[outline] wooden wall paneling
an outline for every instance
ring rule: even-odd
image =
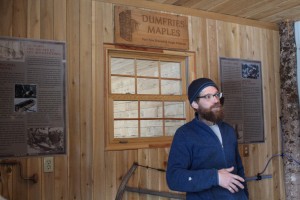
[[[265,143],[261,143],[253,144],[253,159],[254,165],[252,165],[252,174],[257,174],[257,173],[262,171],[266,163],[268,152],[267,153],[268,148],[267,141],[263,142]],[[262,89],[264,93],[265,91],[267,86],[264,84],[266,84],[264,80],[268,77],[267,75],[268,71],[267,66],[268,66],[268,62],[267,58],[265,54],[266,48],[265,50],[266,44],[267,44],[265,40],[267,39],[266,35],[266,31],[264,29],[260,29],[259,31],[258,29],[259,36],[255,37],[257,38],[257,47],[256,51],[259,51],[260,58],[257,60],[260,60],[262,65],[262,75],[263,83],[262,81],[263,87]],[[252,187],[252,189],[254,192],[252,198],[257,198],[261,199],[268,198],[264,195],[268,192],[265,191],[270,189],[267,183],[270,183],[270,180],[263,180],[261,181],[256,183],[256,182],[251,183]],[[269,109],[264,108],[264,121],[265,125],[264,129],[265,133],[265,139],[269,138],[268,126],[267,121],[268,123],[268,115]],[[264,100],[264,104],[266,103],[266,99],[264,94],[263,96]],[[268,173],[268,171],[265,172]]]
[[[159,148],[158,151],[158,158],[159,162],[157,168],[165,170],[167,169],[167,164],[168,160],[169,150],[171,148]],[[164,172],[162,173],[160,173],[160,178],[161,182],[160,187],[162,191],[168,191],[169,189],[167,185],[166,178],[166,173]]]
[[[254,144],[256,143],[249,145],[250,152],[249,157],[249,162],[245,164],[247,165],[249,170],[248,172],[248,176],[255,176],[261,170],[262,170],[258,165],[258,159],[256,158],[259,158],[260,154],[258,150],[258,144]],[[253,36],[253,59],[256,60],[262,61],[261,56],[261,51],[260,46],[263,41],[261,31],[261,29],[259,28],[252,27],[253,31],[254,29]],[[252,181],[253,182],[248,183],[251,194],[251,198],[256,197],[257,194],[259,189],[259,185]]]
[[[93,192],[93,196],[94,200],[101,199],[105,199],[105,185],[106,187],[105,178],[105,141],[104,118],[105,120],[104,112],[105,92],[104,88],[105,82],[105,68],[103,47],[103,43],[104,28],[103,24],[105,20],[103,13],[104,7],[104,3],[92,1],[92,15],[93,19],[92,24],[92,66],[93,104],[93,169]]]
[[[248,161],[250,162],[246,163],[247,167],[248,165],[248,176],[256,176],[256,174],[262,170],[259,166],[258,163],[258,159],[261,154],[259,153],[258,146],[260,144],[250,144],[249,146],[250,152]],[[261,29],[257,29],[255,32],[253,39],[254,38],[255,39],[254,44],[254,54],[257,56],[254,58],[263,62],[261,58],[261,53],[260,46],[262,42]],[[255,197],[256,198],[261,198],[259,197],[258,197],[260,188],[258,182],[253,182],[253,181],[248,183],[249,191],[250,196],[249,194],[250,199]]]
[[[226,53],[229,56],[227,57],[239,58],[240,56],[240,51],[239,46],[240,48],[239,39],[240,36],[239,31],[239,27],[240,25],[233,23],[225,23],[225,29],[226,29],[224,34],[226,35],[225,37],[226,47],[225,45]]]
[[[20,165],[15,165],[10,169],[12,169],[11,176],[11,181],[7,182],[12,184],[11,189],[12,193],[10,194],[9,199],[21,199],[25,197],[27,198],[28,197],[27,182],[26,180],[21,179],[20,172]],[[22,166],[22,171],[23,175],[27,175],[27,159],[25,158],[19,158],[18,160]],[[10,186],[11,185],[7,186],[10,187]],[[9,190],[10,192],[10,189]]]
[[[68,75],[68,111],[69,121],[68,128],[69,126],[68,149],[68,166],[67,166],[69,170],[68,174],[69,178],[68,183],[69,186],[68,191],[70,199],[80,199],[81,195],[81,175],[80,177],[81,171],[80,167],[81,165],[81,145],[80,132],[81,128],[80,119],[80,96],[79,92],[80,76],[79,71],[80,63],[79,65],[80,60],[79,49],[80,49],[79,38],[79,32],[80,28],[79,24],[79,0],[67,0],[66,12],[67,16],[67,35]]]
[[[27,34],[27,0],[14,0],[13,3],[13,16],[12,25],[13,23],[12,30],[12,36],[17,37],[21,37],[25,38]]]
[[[42,165],[41,158],[39,157],[32,157],[28,159],[27,160],[27,173],[25,173],[25,176],[28,177],[32,176],[33,174],[37,173],[38,177],[38,182],[33,184],[32,182],[24,183],[22,184],[24,185],[28,184],[28,199],[40,199],[42,195],[41,193],[42,193],[43,180],[41,172],[42,172]],[[28,0],[26,6],[23,7],[24,10],[26,10],[27,15],[25,19],[27,19],[27,23],[23,25],[27,25],[26,30],[27,30],[26,37],[35,39],[39,39],[40,37],[40,1],[38,0],[33,2],[32,0]]]
[[[262,68],[263,74],[264,72],[263,84],[264,104],[264,108],[267,113],[265,115],[265,133],[266,131],[265,138],[265,157],[261,157],[263,165],[265,165],[267,161],[275,152],[272,152],[272,143],[277,141],[275,141],[277,137],[272,137],[271,127],[274,114],[272,117],[272,111],[274,108],[274,102],[272,98],[271,97],[271,93],[273,92],[272,87],[272,74],[274,74],[273,65],[273,56],[274,58],[273,51],[273,41],[272,43],[273,38],[272,31],[269,31],[265,30],[264,48],[261,49],[264,54],[263,58],[264,57],[266,61],[265,66],[269,66],[267,67]],[[270,189],[264,193],[266,195],[265,198],[269,198],[274,199],[273,195],[275,191],[274,191],[272,186],[275,179],[273,178],[266,181],[262,181],[265,187],[269,187]],[[273,169],[275,166],[274,167],[272,163],[270,163],[266,171],[267,174],[272,174]]]
[[[12,169],[8,167],[9,168],[5,168],[6,172],[6,181],[8,181],[4,184],[7,184],[7,193],[5,194],[8,194],[8,199],[10,199],[9,197],[13,198],[14,195],[13,194],[14,190],[13,185],[13,173]]]
[[[92,22],[92,0],[80,0],[80,22],[79,20],[80,26],[80,51],[80,66],[79,70],[80,76],[80,85],[79,89],[80,95],[80,119],[81,129],[80,140],[81,150],[80,155],[81,159],[80,163],[81,189],[81,199],[92,199],[93,197],[92,173],[93,155],[93,149],[92,120],[93,120],[92,115],[92,54],[92,34],[91,30]]]
[[[274,65],[273,66],[274,75],[273,90],[272,88],[273,93],[271,93],[272,97],[271,97],[274,104],[271,115],[276,117],[272,118],[271,132],[273,139],[274,137],[275,142],[272,142],[272,153],[283,153],[282,144],[282,137],[280,119],[281,114],[280,111],[280,71],[280,60],[278,59],[280,56],[280,42],[279,33],[276,31],[272,31],[273,35],[273,61]],[[276,181],[273,181],[274,199],[285,199],[285,190],[284,179],[284,174],[282,158],[278,158],[273,161],[273,166],[277,166],[273,170],[273,177]]]
[[[269,100],[266,97],[268,85],[268,71],[267,67],[269,63],[268,64],[268,59],[265,55],[266,47],[267,34],[265,30],[261,30],[261,32],[263,40],[261,41],[261,45],[260,49],[262,50],[261,56],[262,66],[261,70],[262,76],[262,81],[263,102],[264,108],[263,106],[264,118],[264,139],[265,139],[264,143],[257,144],[257,148],[259,153],[259,158],[256,163],[258,167],[258,171],[260,172],[264,167],[266,163],[266,159],[268,158],[268,145],[269,141],[268,140],[270,139],[268,123],[270,118],[269,114],[270,108],[265,104],[269,104]],[[267,198],[265,196],[268,192],[266,183],[270,183],[270,180],[264,180],[255,185],[257,185],[258,186],[256,191],[260,191],[259,193],[260,197],[257,197],[261,199]],[[266,170],[267,174],[269,170]],[[265,190],[264,192],[262,191]]]
[[[11,36],[12,34],[12,29],[13,11],[13,1],[9,0],[3,0],[1,1],[0,12],[0,25],[1,23],[0,30],[0,35],[3,36]]]
[[[65,166],[68,166],[68,162],[67,155],[62,155],[60,156],[55,156],[54,159],[55,166],[54,177],[54,199],[68,199],[68,187],[69,189],[68,180],[68,168]],[[54,23],[53,27],[54,31],[53,39],[56,40],[61,41],[65,41],[66,43],[66,37],[67,33],[66,24],[67,17],[66,8],[66,0],[54,0],[54,6],[53,4],[54,12]],[[65,69],[68,69],[69,65],[68,61]],[[67,136],[69,135],[68,131],[67,133],[66,132]],[[67,99],[68,101],[68,96]]]
[[[259,153],[258,149],[257,144],[253,144],[249,145],[250,152],[249,154],[249,158],[248,161],[250,162],[243,164],[248,166],[248,170],[249,170],[247,175],[251,177],[254,176],[256,176],[259,171],[262,170],[262,169],[258,167],[258,159],[260,154]],[[251,199],[255,197],[256,199],[259,192],[259,182],[255,182],[253,180],[252,182],[248,182],[249,194],[249,198]]]
[[[208,59],[208,77],[209,77],[216,82],[216,84],[220,85],[219,78],[219,58],[217,48],[218,50],[217,42],[216,21],[214,20],[207,20],[207,39]]]
[[[260,45],[262,41],[261,36],[261,30],[260,28],[252,27],[253,33],[253,59],[256,60],[261,60],[261,52]]]
[[[253,29],[250,28],[252,27],[246,26],[240,26],[240,42],[239,40],[240,46],[240,54],[241,58],[250,59],[251,59],[252,51],[253,51],[252,46],[253,35],[251,34]],[[244,164],[245,175],[247,176],[251,175],[249,173],[249,168],[251,168],[251,166],[247,163],[252,163],[249,161],[249,157],[243,157],[243,151],[244,145],[239,145],[239,151],[242,158],[243,166]],[[252,157],[251,155],[250,157]]]
[[[53,40],[54,26],[54,5],[53,0],[48,1],[44,0],[40,2],[41,6],[40,14],[42,15],[40,16],[41,22],[41,28],[40,35],[41,39],[46,39]],[[42,187],[41,198],[47,200],[55,199],[54,198],[55,191],[54,182],[54,173],[42,173],[42,182],[43,180]],[[55,166],[55,158],[54,160],[54,168]],[[43,162],[43,159],[41,159],[41,162]],[[53,170],[56,171],[56,170],[57,169]]]
[[[149,182],[147,181],[149,177],[149,174],[147,169],[145,168],[139,167],[138,174],[139,179],[139,183],[138,187],[143,188],[148,188],[149,186]],[[141,165],[147,166],[149,162],[149,150],[147,149],[139,149],[138,152],[138,163]],[[147,195],[142,194],[140,195],[139,196],[139,200],[147,200]]]
[[[24,187],[26,185],[28,185],[27,190],[28,188],[28,199],[41,199],[42,194],[41,194],[43,190],[42,191],[42,186],[46,184],[45,183],[42,174],[41,176],[42,170],[42,158],[40,157],[31,157],[33,158],[29,158],[27,162],[27,173],[23,172],[24,175],[25,173],[25,177],[29,177],[33,175],[33,174],[37,174],[38,176],[38,182],[36,183],[25,181],[24,182],[22,187]]]
[[[126,163],[128,162],[127,157],[128,159],[127,155],[128,155],[126,150],[124,151],[117,151],[116,154],[116,182],[116,188],[117,190],[122,181],[123,175],[125,175],[127,172],[128,171]],[[124,194],[124,197],[126,197],[126,194]]]
[[[221,21],[216,21],[217,25],[216,24],[217,29],[217,33],[218,49],[218,56],[221,57],[226,57],[227,55],[226,56],[225,45],[225,40],[224,35],[225,31],[224,26],[225,22]]]
[[[40,9],[40,0],[28,0],[28,9],[27,14],[28,12],[27,23],[27,37],[32,38],[39,39],[40,37],[41,25],[40,16],[41,18]],[[65,13],[65,10],[64,11]]]
[[[160,186],[161,181],[159,178],[159,176],[160,172],[156,170],[152,169],[147,169],[148,173],[148,185],[147,189],[158,191],[161,189]],[[158,168],[159,164],[160,161],[158,156],[159,148],[151,148],[153,149],[149,149],[149,162],[147,166],[151,167],[152,168]],[[153,196],[152,197],[153,199]]]
[[[191,51],[195,52],[196,56],[195,57],[195,66],[191,66],[189,67],[197,68],[196,73],[196,77],[191,79],[193,79],[201,77],[207,77],[208,73],[207,71],[208,61],[208,57],[207,38],[207,20],[202,18],[192,16],[191,18],[190,16],[190,21],[191,21],[189,29],[190,29],[190,51]]]
[[[104,27],[103,34],[103,41],[106,43],[113,43],[114,41],[114,5],[109,3],[104,3],[103,14],[104,19],[103,22],[103,29]]]
[[[134,162],[138,162],[138,150],[129,150],[127,151],[128,155],[127,166],[127,172],[133,164]],[[127,185],[133,187],[138,188],[138,180],[139,182],[138,173],[138,168],[132,175],[130,179],[129,180]],[[126,195],[126,197],[128,200],[133,199],[138,199],[139,195],[138,193],[127,192]]]
[[[54,14],[54,21],[53,28],[54,32],[53,39],[60,41],[66,41],[66,25],[67,21],[66,16],[66,8],[67,0],[54,0],[54,6],[53,4]]]
[[[251,59],[251,50],[252,52],[251,43],[251,33],[248,26],[240,26],[240,32],[239,30],[240,38],[240,42],[239,40],[240,45],[239,49],[241,58],[247,59]]]
[[[105,188],[106,186],[105,193],[105,199],[115,199],[118,187],[120,186],[118,185],[117,184],[117,176],[116,171],[117,167],[116,166],[117,162],[116,159],[117,151],[107,151],[105,157]]]
[[[41,0],[40,4],[41,6],[41,12],[40,10],[41,18],[41,25],[40,23],[41,29],[40,33],[41,35],[41,39],[53,39],[54,27],[54,4],[53,0]]]
[[[12,197],[12,174],[11,169],[12,171],[12,166],[0,166],[0,174],[1,172],[0,181],[0,192],[1,196],[7,199],[11,199]]]
[[[168,158],[169,152],[169,148],[159,148],[158,151],[158,158],[159,162],[157,168],[166,170]],[[159,174],[158,180],[160,180],[159,183],[159,190],[162,191],[171,192],[168,187],[166,179],[166,172],[158,172]],[[169,198],[160,197],[159,200],[166,200]]]
[[[18,1],[13,1],[12,30],[12,35],[10,36],[17,37],[21,37],[25,38],[27,33],[27,0]],[[12,193],[10,198],[15,199],[21,199],[28,196],[28,191],[26,185],[26,181],[22,180],[20,176],[20,170],[19,165],[16,165],[12,167],[12,182],[14,186],[19,186],[17,187],[12,187]],[[23,174],[27,174],[27,159],[23,158],[22,158],[18,161],[20,162],[22,166],[22,170]]]

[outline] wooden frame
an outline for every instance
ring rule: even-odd
[[[113,100],[136,100],[141,101],[145,100],[150,101],[185,101],[185,119],[180,120],[190,121],[191,117],[189,113],[190,106],[186,96],[187,92],[187,85],[193,78],[195,76],[193,63],[195,58],[194,53],[190,52],[167,51],[155,49],[148,49],[125,46],[119,46],[107,44],[104,48],[105,68],[105,92],[106,96],[105,109],[106,123],[105,121],[106,143],[106,150],[114,150],[135,149],[140,148],[163,147],[168,147],[171,143],[173,137],[171,136],[148,137],[128,138],[115,138],[113,125],[114,121],[113,112]],[[163,61],[173,61],[180,62],[183,67],[181,69],[182,95],[169,95],[135,94],[111,94],[111,86],[110,79],[111,75],[109,67],[110,66],[109,59],[111,55],[124,58],[131,58],[133,57],[141,59],[146,57],[154,60],[157,59],[163,59]],[[141,117],[136,120],[141,121]],[[160,118],[163,120],[167,118]]]

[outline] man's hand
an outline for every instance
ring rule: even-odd
[[[239,190],[239,188],[244,189],[244,187],[242,183],[240,183],[246,181],[241,177],[237,175],[230,173],[231,172],[234,170],[234,167],[230,167],[232,168],[229,168],[218,170],[219,184],[222,187],[227,189],[232,193],[238,192]]]

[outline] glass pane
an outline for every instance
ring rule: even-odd
[[[138,78],[137,81],[137,93],[140,94],[159,94],[159,80],[157,79]]]
[[[114,123],[114,138],[134,138],[138,137],[138,121],[136,120],[115,120]]]
[[[141,137],[152,137],[163,136],[163,125],[162,120],[141,120]]]
[[[137,75],[139,76],[143,76],[158,77],[158,61],[144,60],[137,60]]]
[[[185,102],[165,102],[164,105],[165,118],[186,118],[185,113]]]
[[[165,95],[166,94],[181,95],[182,93],[181,81],[180,80],[176,81],[178,80],[161,80],[161,93]]]
[[[186,121],[184,120],[166,120],[165,123],[165,132],[166,136],[173,136],[178,128],[184,124],[185,124]]]
[[[143,118],[162,118],[162,102],[154,101],[141,101],[140,104],[140,117]]]
[[[166,78],[181,78],[181,72],[180,63],[170,62],[162,62],[160,63],[161,67],[161,77]]]
[[[116,76],[112,76],[111,79],[111,93],[128,94],[135,94],[135,80],[134,78],[124,77]]]
[[[130,75],[134,75],[134,59],[116,58],[111,58],[111,74],[115,74]]]
[[[114,101],[113,109],[114,111],[114,118],[137,118],[138,116],[138,102],[136,101]]]

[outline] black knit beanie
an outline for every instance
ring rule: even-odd
[[[188,98],[191,105],[192,103],[203,89],[209,86],[212,86],[218,89],[217,85],[210,79],[206,78],[200,78],[195,80],[189,85],[188,90]]]

